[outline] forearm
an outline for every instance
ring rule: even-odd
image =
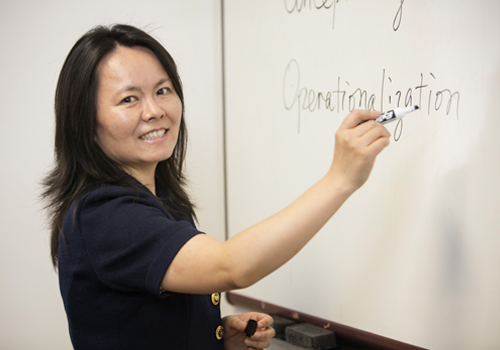
[[[237,286],[243,288],[251,285],[269,274],[284,264],[300,251],[307,243],[337,211],[354,190],[350,188],[337,179],[327,175],[310,188],[296,200],[279,212],[239,233],[225,242],[225,249],[230,252],[237,252],[230,263]]]

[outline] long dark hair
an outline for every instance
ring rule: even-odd
[[[58,80],[55,96],[55,114],[56,120],[55,143],[55,164],[53,169],[43,181],[44,191],[41,197],[46,201],[51,225],[51,254],[53,266],[57,267],[58,261],[59,237],[64,239],[63,224],[64,216],[72,204],[96,184],[105,183],[137,188],[139,185],[115,162],[102,151],[95,140],[97,120],[97,91],[99,83],[98,65],[104,57],[120,46],[130,47],[139,46],[147,48],[155,54],[171,80],[174,88],[182,103],[182,115],[177,144],[171,157],[158,163],[155,175],[157,182],[168,191],[172,199],[172,207],[166,209],[177,213],[194,215],[194,207],[184,189],[185,181],[183,167],[187,143],[187,133],[184,117],[184,101],[181,81],[173,58],[160,43],[144,31],[129,25],[117,24],[109,27],[99,26],[92,29],[80,38],[72,48],[65,61]]]

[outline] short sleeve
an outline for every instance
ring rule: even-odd
[[[202,233],[186,220],[177,220],[167,213],[160,202],[149,191],[137,190],[115,186],[106,186],[98,189],[83,197],[77,212],[79,230],[89,258],[99,280],[108,287],[122,291],[148,291],[159,296],[161,280],[173,259],[186,242],[196,235]]]

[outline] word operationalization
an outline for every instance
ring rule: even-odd
[[[335,26],[335,19],[337,7],[337,3],[341,0],[284,0],[285,8],[288,13],[291,14],[295,12],[299,13],[308,8],[310,10],[333,10],[333,19],[332,28],[336,27]],[[393,30],[396,31],[400,28],[403,12],[403,5],[405,0],[400,0],[400,3],[393,21]]]
[[[425,74],[421,73],[419,81],[414,87],[410,87],[405,90],[398,90],[393,94],[387,94],[386,87],[394,81],[387,75],[385,67],[382,71],[380,94],[378,99],[376,94],[360,88],[351,87],[348,81],[338,77],[336,86],[331,90],[318,92],[314,89],[300,86],[301,79],[299,63],[293,58],[287,65],[285,69],[283,83],[283,103],[286,110],[296,110],[298,119],[298,133],[300,133],[301,111],[313,112],[317,110],[323,109],[339,113],[356,109],[375,110],[375,104],[380,102],[380,111],[385,111],[384,106],[386,102],[394,108],[407,107],[416,104],[429,115],[433,111],[444,110],[447,116],[454,110],[456,119],[459,120],[460,94],[457,90],[453,92],[449,89],[433,90],[433,85],[437,80],[436,74],[431,73]],[[394,137],[395,141],[399,140],[402,133],[403,122],[401,118],[395,128]]]

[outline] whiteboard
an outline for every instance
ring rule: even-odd
[[[415,104],[421,108],[398,123],[386,125],[392,135],[391,144],[378,158],[370,178],[363,188],[356,192],[305,248],[282,268],[241,293],[247,296],[411,344],[433,349],[500,349],[500,170],[500,117],[497,106],[500,96],[500,1],[321,0],[247,1],[226,0],[223,5],[228,236],[233,235],[282,209],[327,172],[333,155],[334,133],[352,108],[383,110]]]

